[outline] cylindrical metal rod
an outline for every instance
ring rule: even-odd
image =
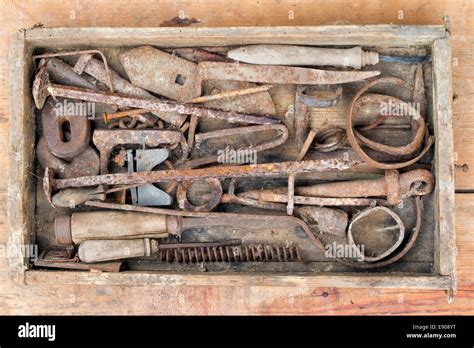
[[[291,174],[324,171],[337,171],[349,169],[363,162],[355,160],[344,160],[340,158],[327,159],[293,162],[266,163],[253,165],[231,166],[190,169],[166,170],[146,172],[109,174],[66,179],[53,179],[53,182],[47,183],[54,189],[59,189],[69,187],[79,187],[103,185],[122,185],[163,182],[171,181],[197,180],[201,179],[216,178],[220,179],[238,177],[266,177],[283,176]],[[46,172],[44,180],[52,180]]]
[[[275,124],[280,122],[279,120],[264,116],[250,114],[246,114],[230,111],[226,111],[198,106],[190,104],[181,104],[173,101],[165,100],[137,98],[138,97],[126,97],[115,94],[103,92],[96,92],[85,89],[59,85],[50,85],[46,88],[50,95],[94,102],[100,102],[114,105],[130,107],[168,113],[175,112],[181,114],[220,119],[233,123],[268,124]]]

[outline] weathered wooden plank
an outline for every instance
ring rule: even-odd
[[[40,29],[27,32],[26,39],[32,46],[51,47],[60,47],[65,45],[72,47],[87,45],[108,47],[122,44],[133,45],[153,44],[173,47],[187,45],[199,46],[218,45],[224,46],[261,43],[299,44],[306,45],[377,45],[393,47],[403,45],[429,45],[437,38],[442,38],[446,36],[444,26],[436,25],[432,26],[368,25],[366,26],[345,26],[301,27],[237,27],[215,28],[75,28]]]
[[[454,176],[453,145],[452,116],[452,89],[451,76],[452,72],[451,65],[445,62],[451,62],[451,42],[447,39],[439,39],[434,42],[433,48],[434,102],[435,135],[437,140],[435,150],[435,172],[437,178],[435,192],[438,204],[437,208],[439,241],[439,268],[440,274],[453,276],[453,286],[455,289],[455,266],[456,254],[454,222]]]
[[[28,48],[24,39],[24,31],[19,31],[12,34],[10,65],[10,76],[16,76],[11,80],[10,111],[9,123],[11,127],[9,143],[10,143],[9,154],[10,162],[8,180],[8,210],[9,236],[8,243],[19,246],[18,257],[9,257],[12,278],[19,282],[23,281],[23,276],[26,260],[23,253],[25,249],[21,247],[29,242],[29,238],[31,231],[31,221],[34,209],[34,202],[31,198],[33,190],[31,176],[34,152],[34,143],[30,140],[34,138],[34,117],[29,117],[31,108],[28,88],[29,84],[29,63],[26,59],[28,52]]]
[[[195,286],[220,286],[232,284],[236,286],[250,286],[254,285],[267,286],[302,286],[315,287],[326,286],[331,287],[384,288],[448,289],[451,285],[450,277],[420,276],[402,276],[390,274],[343,276],[339,274],[329,275],[295,275],[243,274],[215,274],[211,276],[207,274],[163,274],[147,272],[100,273],[90,272],[73,272],[27,271],[25,278],[26,284],[53,284],[57,283],[68,284],[101,284],[130,286],[148,284]]]

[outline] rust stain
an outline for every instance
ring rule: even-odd
[[[175,17],[174,17],[169,20],[164,21],[158,26],[163,27],[180,27],[189,26],[193,24],[201,23],[201,20],[194,18],[181,18],[177,16]]]

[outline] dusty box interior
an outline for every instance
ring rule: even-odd
[[[436,276],[443,273],[440,266],[440,241],[438,195],[438,165],[437,148],[439,139],[437,135],[438,127],[437,109],[435,97],[436,90],[433,59],[423,64],[423,73],[427,105],[425,115],[430,134],[435,136],[435,143],[426,155],[414,165],[401,169],[400,174],[409,169],[422,168],[432,170],[437,187],[431,194],[423,197],[422,225],[419,236],[409,253],[392,265],[371,270],[357,270],[327,258],[322,250],[317,248],[299,227],[291,228],[263,229],[220,227],[188,229],[182,235],[182,242],[211,241],[226,239],[241,239],[250,244],[275,244],[296,243],[305,262],[219,262],[191,263],[163,262],[152,256],[126,260],[126,271],[150,271],[174,274],[204,274],[211,277],[215,274],[226,274],[313,275],[324,274],[333,275],[370,273],[402,276]],[[147,43],[161,49],[203,46],[220,53],[237,46],[239,42],[256,44],[261,43],[292,43],[310,45],[311,38],[301,40],[297,35],[273,40],[269,38],[252,38],[250,33],[246,40],[217,38],[208,37],[200,43],[189,38],[181,38],[182,43],[170,43],[168,39],[138,39],[134,41],[121,41],[120,37],[111,39],[102,47],[99,41],[95,44],[78,41],[71,44],[60,39],[52,41],[51,45],[45,44],[47,40],[42,39],[26,48],[27,56],[49,52],[68,51],[74,49],[100,49],[106,56],[110,67],[123,77],[128,78],[117,56],[121,51]],[[87,207],[79,207],[72,209],[52,208],[45,198],[41,181],[44,171],[35,158],[32,190],[34,202],[34,217],[32,221],[30,235],[42,251],[54,245],[55,241],[53,222],[56,215],[91,210]],[[295,102],[296,87],[292,85],[275,85],[269,91],[276,109],[276,117],[289,127],[289,138],[282,146],[258,154],[258,163],[269,162],[292,161],[297,154],[294,144],[294,132],[288,119],[288,111]],[[409,38],[390,44],[390,40],[375,44],[376,38],[370,37],[364,45],[364,31],[353,43],[321,38],[316,39],[315,46],[344,48],[360,44],[364,50],[374,51],[387,55],[428,55],[433,58],[433,43],[414,37],[412,45]],[[344,126],[350,101],[365,82],[344,83],[342,99],[334,108],[311,109],[310,126],[316,130],[329,126]],[[380,178],[384,171],[362,166],[348,171],[297,175],[296,185],[307,185],[325,182],[368,178],[368,172],[375,178]],[[271,139],[272,133],[264,133],[256,137],[241,139],[228,138],[210,142],[192,151],[191,158],[199,157],[216,151],[230,144],[234,146],[247,146]],[[375,66],[365,66],[362,70],[380,70],[382,76],[392,76],[405,80],[408,86],[413,86],[415,77],[415,65],[382,62]],[[400,146],[409,142],[411,136],[405,127],[398,129],[381,129],[369,132],[371,139],[393,146]],[[286,186],[286,178],[262,179],[237,179],[236,191]],[[406,198],[403,203],[391,208],[402,218],[408,235],[415,226],[415,206],[412,198]],[[414,90],[387,85],[370,90],[411,101]],[[268,211],[231,204],[220,204],[215,211],[272,214]],[[210,119],[201,119],[196,132],[204,132],[230,127],[227,122]],[[356,125],[365,126],[375,120],[374,109],[358,114]],[[319,233],[318,227],[314,226],[314,231],[324,243],[343,242],[344,238]],[[209,192],[207,187],[197,184],[190,193],[198,203],[202,196]],[[35,145],[42,132],[39,120],[39,111],[34,109],[35,121]],[[31,98],[31,86],[34,76],[31,58],[27,63],[29,67],[27,97]],[[97,121],[93,121],[92,130],[105,127],[101,115],[97,115]],[[345,207],[344,210],[351,216],[367,207]],[[319,158],[317,151],[311,149],[305,158]],[[228,190],[229,182],[228,178],[223,183],[224,192]],[[76,58],[63,59],[72,64]]]

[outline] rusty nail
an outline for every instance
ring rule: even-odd
[[[273,86],[269,85],[265,85],[261,86],[253,87],[238,90],[228,91],[216,94],[213,94],[205,96],[194,98],[186,102],[188,103],[204,103],[209,101],[213,101],[228,98],[234,98],[239,96],[258,93],[267,91]]]

